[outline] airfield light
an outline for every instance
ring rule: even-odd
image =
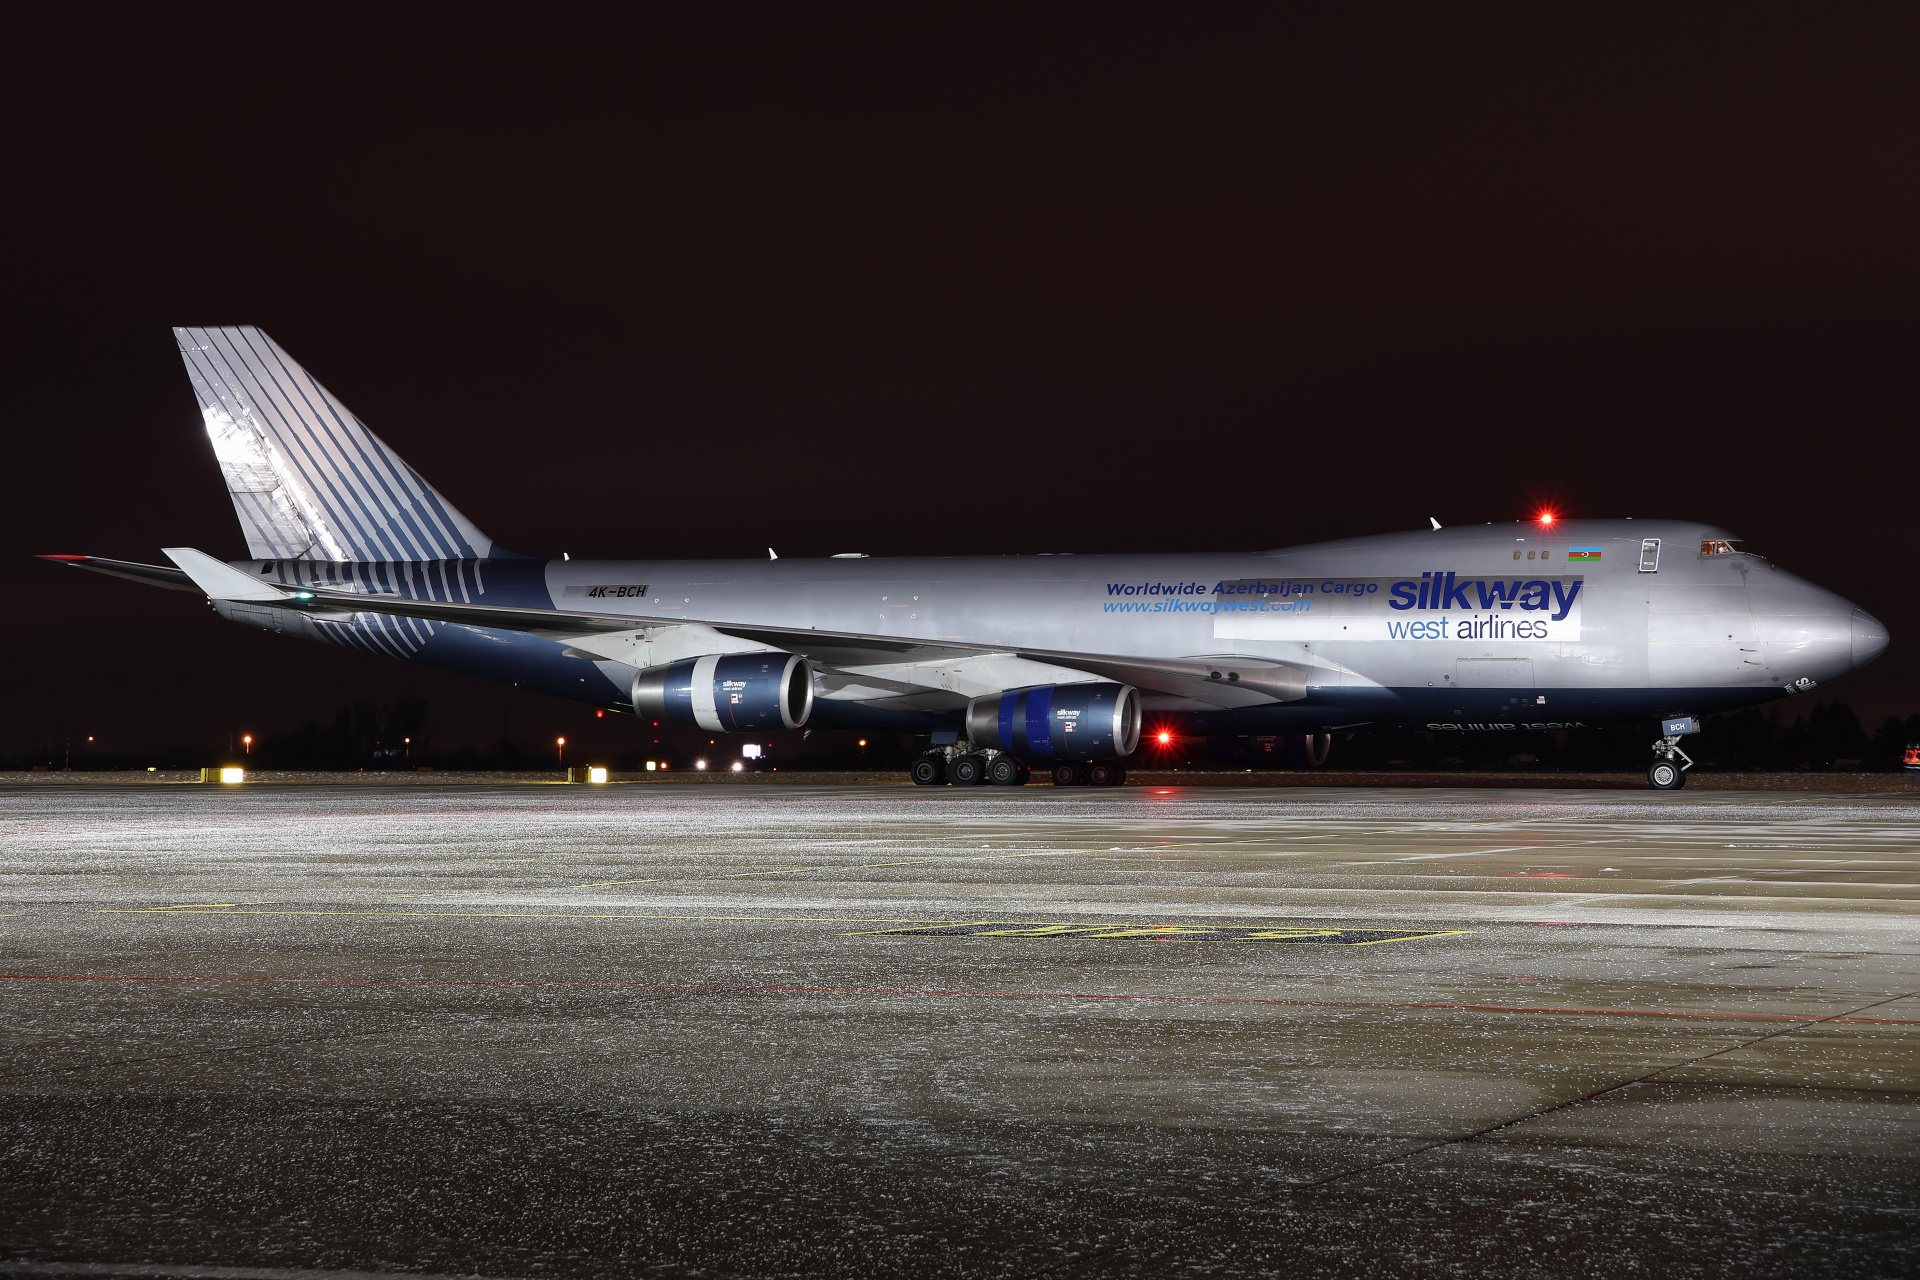
[[[250,754],[251,746],[253,739],[251,734],[241,736],[245,753]]]
[[[657,767],[657,762],[650,760],[645,762],[645,767],[647,771],[656,771]]]
[[[707,763],[704,759],[696,760],[696,769],[703,770],[707,769]]]
[[[736,760],[731,766],[731,770],[735,772],[743,771],[743,762]]]
[[[858,740],[858,746],[863,748],[867,746],[867,740],[863,739]]]

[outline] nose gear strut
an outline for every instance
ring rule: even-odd
[[[1678,790],[1685,785],[1686,771],[1694,766],[1694,761],[1678,746],[1683,732],[1697,731],[1698,723],[1690,720],[1663,722],[1662,729],[1679,729],[1683,723],[1689,727],[1679,732],[1668,733],[1651,745],[1656,758],[1647,771],[1648,781],[1653,788],[1664,790]]]

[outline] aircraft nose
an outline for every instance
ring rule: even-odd
[[[1852,638],[1851,649],[1853,668],[1858,669],[1873,661],[1883,653],[1890,643],[1890,636],[1884,624],[1863,610],[1855,608],[1852,615],[1851,634]]]

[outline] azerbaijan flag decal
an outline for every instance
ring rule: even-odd
[[[1599,562],[1602,558],[1602,547],[1570,547],[1567,554],[1567,559],[1571,561],[1582,561]]]

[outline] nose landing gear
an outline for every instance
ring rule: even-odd
[[[1656,789],[1669,790],[1680,790],[1685,784],[1684,766],[1669,759],[1657,759],[1650,765],[1647,774],[1650,785]]]
[[[1663,720],[1661,727],[1664,736],[1653,744],[1652,749],[1656,758],[1647,770],[1649,785],[1658,790],[1678,790],[1685,786],[1686,770],[1692,768],[1694,762],[1679,746],[1680,737],[1687,733],[1699,731],[1699,722],[1690,716]]]

